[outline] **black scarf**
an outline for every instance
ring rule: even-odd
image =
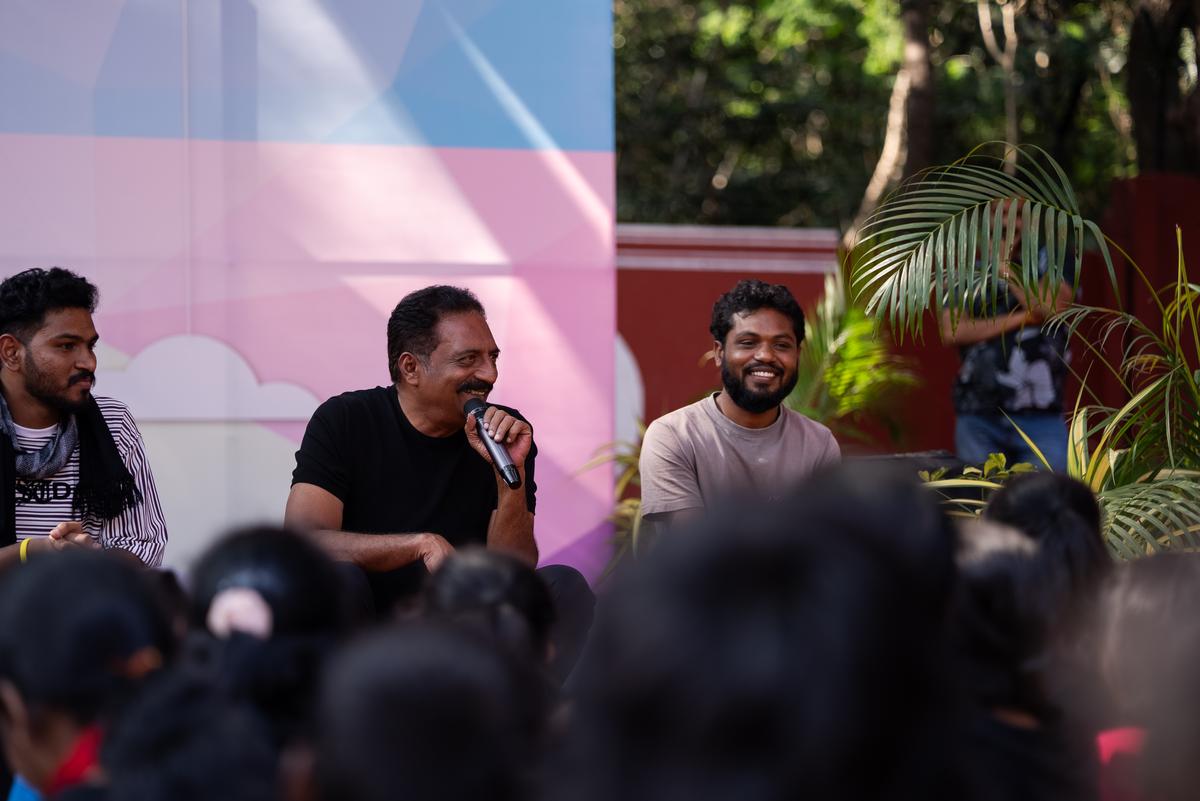
[[[142,502],[143,496],[121,458],[111,433],[94,398],[89,396],[83,406],[74,416],[77,427],[80,463],[78,484],[73,497],[73,508],[83,516],[92,515],[108,521]],[[15,509],[16,505],[16,449],[12,436],[0,434],[0,546],[12,544],[16,541]]]

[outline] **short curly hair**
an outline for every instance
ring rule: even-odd
[[[780,284],[769,284],[756,279],[743,279],[714,303],[709,331],[716,341],[724,345],[726,337],[733,326],[733,316],[756,311],[765,308],[776,310],[791,320],[798,345],[805,339],[805,318],[801,308],[788,288]]]
[[[411,353],[427,364],[429,357],[437,345],[435,329],[441,318],[448,314],[470,312],[478,313],[486,319],[484,308],[476,296],[467,289],[445,285],[434,285],[413,292],[405,296],[396,306],[390,316],[387,327],[389,371],[393,383],[399,379],[398,359],[405,352]]]
[[[96,286],[78,274],[59,267],[53,267],[48,269],[32,268],[8,277],[0,285],[0,334],[10,334],[27,344],[34,334],[41,328],[50,312],[66,309],[82,308],[93,314],[100,296]]]

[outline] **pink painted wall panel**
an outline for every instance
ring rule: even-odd
[[[612,438],[613,344],[615,333],[615,287],[612,244],[613,158],[609,153],[523,150],[491,150],[10,135],[0,135],[0,266],[5,275],[29,266],[62,263],[90,276],[103,290],[98,323],[104,341],[132,358],[158,342],[206,338],[222,343],[249,366],[259,383],[280,382],[304,389],[317,400],[351,389],[387,382],[385,325],[392,306],[407,292],[432,282],[468,286],[480,295],[504,354],[495,399],[521,408],[534,424],[540,450],[538,537],[546,560],[568,559],[594,577],[602,566],[612,477],[604,470],[575,475],[597,447]],[[219,380],[202,365],[181,368],[178,382]],[[302,424],[265,421],[278,433],[298,442]],[[189,386],[168,385],[163,392],[190,392]],[[178,353],[181,362],[195,352],[194,343]],[[126,397],[134,408],[155,401]]]

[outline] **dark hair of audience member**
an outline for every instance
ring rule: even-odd
[[[103,553],[72,551],[33,561],[6,575],[0,594],[0,727],[12,768],[42,790],[73,745],[60,735],[65,731],[80,736],[91,726],[107,722],[149,674],[169,660],[175,646],[168,618],[153,590],[137,568]]]
[[[445,623],[416,621],[378,632],[346,648],[329,667],[319,702],[315,765],[317,796],[323,801],[480,801],[521,801],[535,797],[539,755],[546,710],[545,685],[523,661],[513,659],[493,641]]]
[[[960,579],[955,637],[971,697],[981,708],[1015,710],[1039,718],[1055,714],[1055,709],[1046,692],[1044,672],[1048,642],[1048,624],[1054,613],[1056,593],[1043,582],[1044,571],[1038,559],[1038,544],[1019,530],[989,521],[974,521],[963,525],[958,560]]]
[[[808,479],[798,490],[796,508],[808,525],[832,531],[848,531],[852,537],[890,563],[939,623],[946,623],[956,578],[955,555],[957,544],[957,531],[935,496],[905,470],[891,465],[865,462],[843,465],[820,472]],[[946,632],[937,630],[938,637]]]
[[[679,801],[789,799],[963,798],[963,782],[956,757],[956,699],[945,656],[945,612],[952,584],[951,542],[934,498],[907,481],[883,479],[868,491],[845,469],[802,487],[793,500],[776,506],[723,504],[698,524],[665,535],[653,552],[620,578],[600,608],[585,662],[580,665],[572,742],[554,776],[561,797],[574,800]]]
[[[102,763],[109,779],[107,801],[147,801],[167,798],[171,801],[273,801],[280,798],[278,756],[267,725],[252,705],[231,697],[207,677],[184,665],[163,672],[150,682],[115,724],[102,749]]]
[[[993,495],[983,513],[984,518],[1018,529],[1040,545],[1036,554],[1049,570],[1046,578],[1068,603],[1074,598],[1088,604],[1088,596],[1111,570],[1112,561],[1101,535],[1101,510],[1092,491],[1083,482],[1045,470],[1013,477]]]
[[[269,605],[271,614],[271,633],[295,635],[340,633],[348,624],[349,613],[342,591],[341,579],[333,563],[322,551],[299,534],[286,529],[268,526],[258,526],[235,530],[219,541],[200,557],[191,573],[191,621],[194,627],[206,627],[214,600],[221,592],[231,589],[247,589],[256,592]]]
[[[1116,725],[1145,728],[1145,740],[1140,752],[1140,777],[1145,798],[1155,801],[1179,801],[1194,798],[1200,779],[1200,675],[1200,624],[1196,615],[1200,605],[1200,555],[1193,553],[1161,553],[1121,565],[1104,591],[1097,611],[1098,659]]]
[[[987,520],[976,520],[962,527],[958,561],[960,577],[955,633],[961,675],[975,708],[965,733],[971,759],[992,796],[998,799],[1093,799],[1097,767],[1089,727],[1081,726],[1062,698],[1053,690],[1051,675],[1058,667],[1051,638],[1052,625],[1061,603],[1061,592],[1048,581],[1046,564],[1039,554],[1040,544],[1017,529]]]
[[[341,578],[334,565],[316,546],[289,530],[267,527],[240,529],[217,543],[199,560],[192,574],[192,628],[207,635],[192,638],[187,659],[198,669],[204,664],[234,695],[252,701],[269,720],[281,744],[303,732],[324,661],[345,633],[350,620]]]
[[[1087,620],[1098,590],[1114,566],[1103,539],[1101,509],[1089,486],[1067,476],[1043,470],[1013,477],[991,497],[982,518],[1016,528],[1038,544],[1035,556],[1042,576],[1033,580],[1046,607],[1040,612],[1048,649],[1046,660],[1055,664],[1043,672],[1046,692],[1075,717],[1078,723],[1094,730],[1103,725],[1102,710],[1092,703],[1099,682]]]
[[[30,338],[43,324],[48,313],[69,308],[82,308],[93,313],[98,301],[98,289],[84,278],[66,269],[54,267],[49,269],[32,268],[11,276],[0,283],[0,334],[11,334],[27,344]]]
[[[425,614],[435,619],[448,620],[477,631],[493,639],[519,658],[527,658],[538,664],[545,664],[551,656],[550,634],[555,617],[553,602],[548,589],[532,567],[512,556],[480,548],[457,550],[426,582],[423,597]]]

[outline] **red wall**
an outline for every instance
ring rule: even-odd
[[[1129,254],[1146,275],[1149,285],[1140,278],[1117,248],[1110,246],[1115,265],[1119,292],[1114,292],[1102,259],[1090,253],[1084,271],[1083,299],[1086,304],[1120,307],[1133,311],[1139,319],[1156,329],[1161,325],[1161,318],[1152,299],[1151,287],[1157,291],[1174,284],[1177,268],[1176,225],[1181,229],[1185,261],[1191,265],[1191,282],[1196,283],[1200,261],[1200,177],[1152,173],[1114,183],[1108,209],[1101,225],[1103,232]],[[1115,377],[1105,370],[1093,366],[1087,381],[1107,405],[1121,406],[1128,398]],[[1120,339],[1112,338],[1105,352],[1114,364],[1119,356]],[[1083,352],[1078,372],[1086,372],[1089,360]]]
[[[954,450],[954,413],[952,401],[952,387],[959,365],[958,351],[956,347],[942,345],[939,335],[939,326],[931,313],[926,319],[919,337],[893,337],[897,353],[914,360],[922,385],[901,397],[896,415],[902,438],[896,445],[896,451]]]

